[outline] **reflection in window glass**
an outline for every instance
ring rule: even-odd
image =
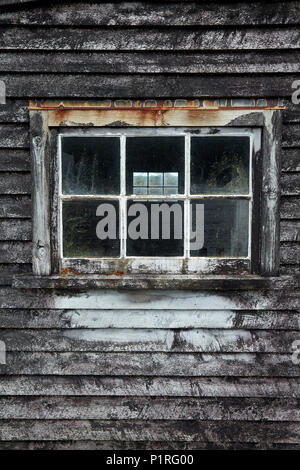
[[[133,172],[133,194],[159,195],[168,194],[178,194],[178,173],[155,173]]]
[[[62,140],[62,190],[63,194],[75,194],[79,195],[86,194],[119,194],[120,190],[120,139],[117,137],[64,137]]]
[[[204,204],[204,245],[202,249],[197,251],[191,251],[191,256],[210,257],[248,257],[248,231],[249,209],[249,200],[205,200],[194,200],[192,203],[192,229],[196,232],[195,219],[195,204]]]
[[[207,137],[191,137],[191,194],[249,194],[249,152],[250,140],[248,136],[211,136]]]
[[[184,191],[184,160],[185,156],[184,149],[184,137],[171,137],[127,137],[126,142],[126,178],[127,194],[182,194]]]
[[[120,253],[119,228],[119,205],[117,201],[91,200],[79,200],[75,201],[64,201],[62,214],[63,224],[63,256],[70,258],[79,258],[86,257],[90,258],[113,257],[118,257]],[[115,208],[116,218],[116,240],[109,239],[103,240],[99,239],[96,233],[96,229],[98,222],[103,218],[95,215],[99,205],[106,203],[111,204]]]

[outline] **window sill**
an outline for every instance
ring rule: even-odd
[[[49,276],[18,275],[12,278],[12,287],[23,289],[74,289],[78,290],[103,289],[137,290],[142,289],[178,290],[199,291],[203,290],[222,291],[266,289],[267,290],[290,289],[295,289],[300,287],[300,276],[264,277],[255,275],[235,276],[230,276],[226,275],[222,276],[180,275],[125,275],[121,276],[113,275],[75,275],[61,276],[57,275]]]

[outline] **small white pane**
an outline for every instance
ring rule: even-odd
[[[178,174],[177,172],[173,172],[171,173],[164,173],[164,185],[167,186],[178,186]]]
[[[149,173],[149,186],[163,186],[163,173]]]
[[[133,175],[133,186],[147,186],[147,175],[149,175],[145,172],[134,172]]]

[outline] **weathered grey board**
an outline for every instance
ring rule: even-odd
[[[16,27],[0,26],[0,49],[5,50],[16,49],[23,50],[126,50],[232,50],[244,49],[248,50],[281,49],[300,49],[300,36],[298,28],[281,27],[253,29],[253,28],[232,29],[182,28],[170,29],[164,28],[158,29],[130,28],[126,29],[114,28],[113,35],[111,29],[103,28],[71,28],[67,29],[58,27],[54,28],[44,27],[41,34],[40,29],[35,27],[29,28],[20,26]]]
[[[0,172],[0,194],[30,194],[31,186],[31,176],[29,172],[24,173],[4,172]]]
[[[9,196],[11,195],[6,196],[0,195],[0,218],[31,218],[31,200],[29,196]]]
[[[282,143],[283,147],[300,147],[300,124],[296,123],[292,123],[290,124],[286,124],[283,128],[282,139]]]
[[[121,97],[126,98],[155,98],[160,97],[165,98],[208,97],[226,97],[235,96],[236,98],[248,96],[260,98],[286,97],[293,81],[297,79],[297,75],[269,75],[261,76],[258,84],[256,75],[231,75],[229,81],[228,76],[218,76],[184,74],[178,75],[143,74],[121,75],[115,74],[89,75],[88,80],[84,74],[39,74],[29,73],[17,75],[17,79],[11,80],[11,75],[0,74],[0,80],[11,84],[6,93],[8,97],[51,98],[58,99],[67,97],[78,98],[117,98]]]
[[[47,9],[37,6],[33,9],[23,9],[21,14],[15,11],[1,12],[0,24],[31,25],[63,25],[68,26],[72,25],[87,26],[149,26],[192,26],[225,25],[229,26],[242,25],[294,25],[299,24],[300,7],[297,1],[289,2],[288,8],[284,2],[272,3],[253,2],[243,3],[228,2],[205,4],[199,8],[199,3],[195,2],[168,2],[154,2],[107,3],[103,4],[95,2],[88,3],[78,2],[75,9],[69,4],[50,5]]]
[[[29,146],[29,133],[28,135],[29,130],[28,126],[23,124],[0,124],[0,147],[7,147],[28,148]],[[8,81],[6,78],[5,82],[7,83]]]
[[[289,197],[285,196],[281,197],[281,203],[280,207],[281,213],[281,217],[285,219],[299,219],[300,217],[300,199],[296,197]]]
[[[292,354],[240,353],[217,354],[191,353],[112,353],[108,352],[102,353],[89,353],[79,352],[75,353],[35,352],[7,352],[7,365],[0,365],[0,374],[16,375],[106,375],[117,376],[121,375],[130,376],[220,376],[226,377],[247,376],[300,377],[299,365],[292,363]]]
[[[148,352],[217,352],[239,353],[243,352],[292,353],[292,343],[300,338],[300,331],[273,331],[247,330],[197,329],[175,330],[115,328],[116,329],[81,329],[53,330],[49,329],[39,330],[21,329],[13,330],[4,329],[0,331],[0,340],[4,341],[7,351],[54,351],[59,352],[82,351],[86,352],[95,351],[103,352],[107,351]]]
[[[294,264],[299,265],[300,263],[300,256],[299,243],[290,243],[286,242],[281,244],[280,252],[281,262],[287,264]]]
[[[150,308],[154,310],[169,309],[180,310],[184,307],[188,309],[213,310],[240,310],[251,309],[255,310],[286,309],[300,309],[299,290],[254,292],[250,291],[228,291],[217,294],[209,292],[172,291],[128,290],[118,292],[113,290],[88,291],[84,290],[75,292],[70,290],[54,292],[40,290],[36,292],[30,290],[0,289],[0,299],[3,308],[34,308],[83,309],[130,309],[137,310]],[[16,258],[21,255],[22,251],[30,250],[30,243],[15,242],[7,243],[3,242],[0,246],[2,249],[11,247],[11,256]],[[20,252],[16,253],[16,248],[20,248]],[[24,261],[28,256],[24,253]]]
[[[0,397],[0,419],[14,419],[49,420],[53,419],[116,420],[203,420],[217,421],[222,420],[247,421],[275,421],[279,422],[286,421],[300,422],[300,410],[298,404],[299,399],[293,398],[276,399],[272,398],[184,398],[133,397],[129,398],[109,397],[11,397]]]
[[[63,73],[70,72],[76,73],[80,70],[85,73],[124,73],[128,74],[145,73],[195,73],[232,74],[233,70],[235,74],[264,73],[300,73],[300,55],[298,51],[292,52],[280,51],[222,52],[171,52],[167,54],[163,52],[116,52],[112,51],[106,52],[60,51],[54,52],[50,51],[44,52],[30,50],[22,52],[0,52],[0,72],[51,72]],[[7,105],[8,111],[12,115],[12,119],[22,121],[27,114],[23,107],[22,101],[14,103],[16,114],[11,113],[11,106]]]
[[[191,442],[165,441],[140,441],[136,442],[132,441],[104,441],[88,440],[72,441],[68,440],[54,441],[4,441],[0,442],[0,449],[3,450],[96,450],[101,451],[106,450],[141,450],[160,451],[171,450],[175,451],[182,450],[237,450],[300,450],[299,444],[283,443],[261,442],[199,442],[195,441]]]
[[[149,310],[130,310],[126,309],[116,310],[51,310],[47,309],[29,310],[1,309],[0,328],[28,329],[59,328],[65,329],[113,328],[129,328],[133,329],[142,328],[181,329],[204,328],[240,329],[287,330],[300,330],[300,311],[264,311],[202,310],[151,310],[151,305]]]
[[[281,222],[280,228],[281,240],[282,241],[300,242],[300,221],[283,221],[285,222]]]
[[[281,179],[281,184],[282,194],[285,195],[300,195],[300,173],[283,173]]]
[[[8,172],[13,171],[30,171],[30,155],[28,151],[21,150],[17,149],[0,149],[0,171],[4,171]]]
[[[3,375],[0,382],[0,396],[63,396],[100,396],[129,397],[133,396],[146,397],[254,397],[265,397],[274,398],[283,397],[300,398],[300,378],[288,377],[236,377],[181,377],[138,377],[90,376],[84,375],[79,377],[59,375],[54,376],[46,375],[23,376]]]
[[[12,123],[16,122],[19,123],[28,122],[29,118],[29,114],[27,108],[28,104],[26,100],[6,100],[6,104],[1,104],[0,109],[0,122],[8,123]],[[9,69],[6,71],[10,71]]]
[[[0,242],[0,263],[31,263],[31,242],[11,241],[9,242]]]
[[[31,221],[26,219],[0,219],[0,241],[7,240],[31,240]]]
[[[285,173],[285,171],[294,172],[300,172],[300,148],[296,148],[294,149],[284,149],[282,152],[282,169]]]
[[[148,421],[146,426],[144,420],[113,421],[97,420],[73,420],[71,426],[69,420],[24,420],[20,422],[13,420],[1,420],[0,440],[58,440],[65,439],[82,440],[86,439],[99,440],[141,441],[145,440],[154,441],[160,440],[197,441],[213,442],[223,440],[230,442],[242,441],[247,442],[271,441],[281,443],[299,443],[300,433],[299,423],[293,422],[280,422],[214,421],[185,420],[177,421]]]

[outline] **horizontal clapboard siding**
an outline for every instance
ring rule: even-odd
[[[39,2],[0,10],[0,79],[6,83],[7,104],[0,105],[0,295],[0,341],[6,341],[7,365],[0,364],[0,449],[221,449],[300,449],[299,425],[300,369],[292,360],[293,342],[300,340],[300,295],[294,288],[259,291],[191,292],[140,292],[27,290],[10,288],[13,274],[31,273],[31,190],[28,99],[50,98],[57,99],[238,97],[285,98],[286,108],[283,112],[281,226],[281,274],[300,274],[300,105],[291,104],[292,82],[300,78],[300,2],[110,2],[64,2],[43,6]]]

